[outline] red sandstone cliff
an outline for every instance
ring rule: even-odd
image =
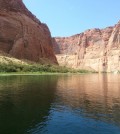
[[[44,60],[49,61],[53,63],[57,63],[57,61],[52,48],[52,41],[50,32],[47,26],[39,21],[25,6],[22,1],[23,0],[0,0],[0,51],[2,51],[11,55],[19,59],[25,59],[37,62],[40,62]]]
[[[69,37],[62,37],[64,38],[57,37],[53,39],[54,48],[58,61],[60,65],[66,66],[74,68],[90,69],[95,70],[101,72],[109,72],[120,71],[120,22],[118,22],[118,24],[113,27],[109,27],[104,29],[94,29],[88,30],[83,33],[79,34]]]

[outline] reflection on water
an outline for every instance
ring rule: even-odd
[[[84,115],[85,116],[96,119],[101,120],[113,122],[120,126],[120,85],[119,80],[120,82],[120,76],[104,75],[87,75],[89,76],[83,75],[85,76],[76,76],[68,77],[65,79],[59,79],[58,84],[57,92],[60,100],[58,100],[64,104],[64,105],[69,107],[74,110],[78,113],[82,111]]]
[[[50,108],[55,96],[54,95],[57,80],[55,80],[55,78],[48,77],[30,76],[9,76],[7,77],[0,77],[0,134],[22,134],[24,133],[33,127],[35,127],[36,124],[41,123],[41,127],[43,126],[45,121],[48,117]]]
[[[24,134],[28,133],[33,134],[75,134],[79,133],[84,134],[120,134],[120,75],[110,75],[112,74],[106,75],[90,74],[88,75],[77,75],[41,76],[10,76],[0,77],[0,134]]]

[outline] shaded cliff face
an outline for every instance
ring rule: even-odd
[[[93,70],[101,72],[110,72],[118,70],[120,71],[120,21],[118,24],[113,27],[109,27],[101,30],[100,29],[96,29],[88,30],[83,33],[79,34],[69,37],[60,38],[58,37],[53,39],[54,49],[56,53],[57,58],[60,65],[62,65],[74,68],[81,69],[86,69]]]
[[[52,41],[50,32],[47,26],[39,21],[31,12],[27,10],[27,9],[23,3],[22,0],[0,0],[0,50],[13,56],[19,59],[25,59],[37,62],[46,61],[46,62],[57,63],[57,61],[52,48]]]

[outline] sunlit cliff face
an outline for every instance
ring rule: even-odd
[[[70,37],[62,38],[54,38],[54,49],[56,53],[57,59],[60,65],[65,66],[71,67],[77,69],[85,69],[90,70],[92,69],[98,72],[113,72],[117,70],[118,72],[120,69],[120,22],[118,22],[115,26],[111,27],[108,27],[104,29],[92,29],[88,30],[83,33],[78,34]]]
[[[4,52],[18,59],[26,59],[31,61],[40,62],[44,62],[57,63],[57,61],[52,48],[52,40],[50,32],[48,27],[44,24],[39,21],[25,6],[22,1],[23,0],[0,0],[0,32],[1,30],[0,37],[0,51]]]

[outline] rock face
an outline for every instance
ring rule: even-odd
[[[60,38],[58,37],[53,39],[54,49],[56,53],[57,58],[60,65],[80,69],[85,69],[94,70],[100,72],[111,72],[120,71],[120,22],[118,22],[118,24],[113,27],[109,27],[104,29],[96,29],[88,30],[83,33],[79,34],[69,37]]]
[[[25,59],[37,62],[41,62],[44,61],[53,63],[57,63],[57,61],[53,51],[52,44],[52,40],[50,32],[47,26],[39,21],[25,6],[22,1],[23,0],[0,0],[0,51],[2,51],[11,55],[19,59]]]

